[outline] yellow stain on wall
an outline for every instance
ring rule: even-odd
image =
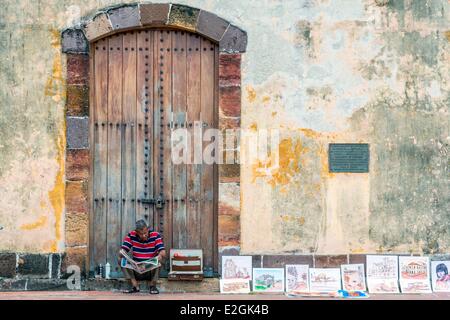
[[[63,77],[62,66],[62,54],[60,49],[61,47],[59,30],[55,29],[50,29],[51,37],[51,44],[55,51],[53,62],[52,73],[48,78],[46,82],[45,89],[45,95],[51,97],[56,102],[60,102],[65,94],[65,81]]]
[[[63,213],[65,197],[64,169],[64,160],[66,140],[65,133],[65,127],[63,124],[63,129],[61,130],[59,135],[57,139],[57,147],[58,151],[57,160],[59,167],[55,181],[54,188],[48,192],[50,201],[52,205],[55,216],[55,234],[56,238],[51,246],[50,251],[53,252],[57,252],[58,248],[58,243],[61,239],[61,221]]]
[[[294,223],[300,225],[304,225],[305,221],[305,218],[300,216],[286,215],[281,215],[281,220],[286,223]]]
[[[279,165],[276,167],[276,160],[275,156],[272,152],[266,161],[259,160],[252,166],[253,178],[253,182],[255,182],[256,178],[264,178],[268,177],[268,183],[273,187],[280,185],[286,185],[300,172],[302,156],[307,152],[309,152],[309,149],[303,146],[300,140],[293,141],[290,137],[282,140],[279,145]]]
[[[445,35],[448,41],[450,41],[450,30],[449,30],[445,32]]]
[[[47,216],[41,216],[37,221],[32,223],[26,224],[21,225],[20,228],[22,230],[28,230],[26,231],[37,229],[42,227],[46,225],[48,220]]]
[[[246,89],[247,93],[247,97],[248,101],[252,103],[253,102],[255,101],[256,97],[256,93],[255,89],[250,86],[247,86]]]
[[[64,168],[66,138],[65,133],[66,130],[64,120],[56,141],[57,156],[56,159],[59,168],[55,179],[55,183],[53,189],[48,192],[50,202],[52,206],[55,217],[55,238],[52,242],[49,249],[52,252],[58,252],[58,242],[62,239],[61,228],[61,223],[63,214],[65,197]],[[59,102],[65,95],[66,85],[63,77],[60,35],[58,29],[51,29],[51,44],[55,52],[53,63],[52,74],[48,79],[45,89],[45,95],[51,97],[55,102]]]
[[[258,128],[257,123],[254,123],[250,125],[250,129],[253,131],[257,131]]]

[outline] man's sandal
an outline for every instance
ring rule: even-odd
[[[129,294],[137,293],[141,292],[139,291],[141,290],[135,287],[134,287],[131,289],[123,292]]]
[[[152,294],[159,294],[159,291],[157,287],[155,286],[150,286],[149,289],[149,293]]]

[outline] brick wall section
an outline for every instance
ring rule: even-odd
[[[230,247],[235,247],[240,245],[240,165],[236,163],[219,164],[219,202],[218,206],[219,240],[219,251],[223,251],[223,248]],[[230,135],[235,139],[239,135],[235,133],[240,129],[241,106],[241,54],[231,54],[222,52],[219,56],[219,127],[226,140],[226,136]],[[231,158],[236,160],[237,154],[236,145],[226,146],[224,151],[224,161],[226,161],[226,156],[225,152],[231,153]]]
[[[67,127],[67,138],[68,142],[66,154],[66,193],[65,202],[66,212],[65,219],[66,253],[62,256],[61,267],[61,273],[64,277],[68,266],[74,264],[79,266],[83,273],[86,272],[86,264],[88,252],[89,216],[88,190],[90,166],[90,157],[88,139],[89,131],[81,123],[85,122],[89,123],[89,56],[84,53],[69,53],[67,56],[67,90],[66,105]]]

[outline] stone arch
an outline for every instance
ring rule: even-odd
[[[84,18],[80,27],[76,27],[63,30],[62,35],[62,51],[65,53],[88,53],[89,49],[89,43],[118,32],[134,29],[153,27],[167,27],[181,29],[197,33],[205,37],[218,43],[220,52],[233,53],[241,53],[246,51],[247,43],[247,33],[236,26],[212,13],[204,10],[188,6],[176,4],[144,3],[135,3],[105,8],[98,11],[90,17]]]

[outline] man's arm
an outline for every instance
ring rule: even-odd
[[[165,249],[164,249],[160,251],[157,257],[158,257],[159,262],[160,261],[165,258],[166,254],[166,253]]]
[[[162,235],[158,233],[158,235],[156,241],[155,240],[157,251],[158,249],[158,261],[160,261],[165,258],[166,254],[165,248],[164,247],[163,240],[161,236]]]

